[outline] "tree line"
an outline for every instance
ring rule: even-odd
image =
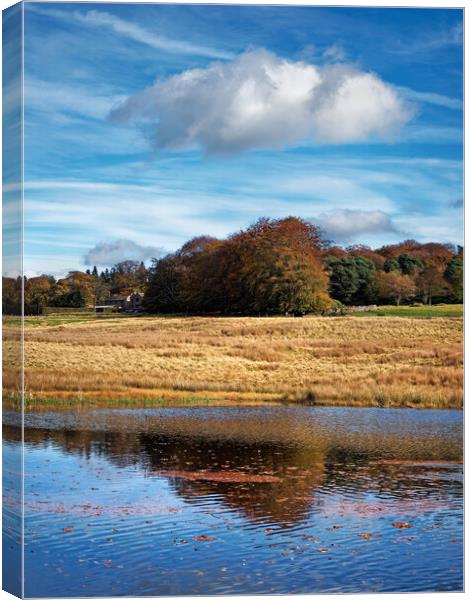
[[[44,274],[36,277],[24,278],[24,309],[26,315],[41,315],[45,307],[72,308],[82,308],[96,306],[104,303],[114,295],[127,295],[135,291],[139,291],[143,293],[148,282],[149,271],[143,262],[127,260],[118,263],[110,269],[106,268],[99,273],[95,265],[92,270],[88,269],[84,272],[77,270],[69,272],[66,277],[57,279],[50,275]],[[16,279],[3,277],[3,292],[2,296],[3,310],[4,314],[21,314],[21,278]]]
[[[25,314],[40,314],[45,306],[74,307],[92,306],[105,302],[114,294],[128,294],[135,290],[144,293],[144,309],[151,313],[221,314],[291,314],[324,313],[343,305],[396,304],[418,302],[429,304],[437,302],[460,303],[463,299],[463,247],[439,243],[421,243],[409,240],[375,249],[361,245],[342,248],[327,241],[319,228],[310,222],[294,217],[281,219],[262,218],[249,227],[222,240],[207,236],[194,237],[175,252],[154,260],[149,268],[137,261],[124,261],[99,273],[96,267],[85,272],[73,271],[59,281],[48,275],[24,279]],[[18,312],[21,280],[3,278],[3,303],[5,314]]]

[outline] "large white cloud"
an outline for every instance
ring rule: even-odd
[[[344,64],[318,66],[304,62],[293,62],[279,57],[265,50],[257,50],[244,53],[231,62],[210,64],[206,69],[191,69],[165,79],[158,80],[150,87],[130,97],[112,111],[111,118],[119,122],[139,121],[157,149],[177,150],[197,146],[211,154],[232,154],[256,148],[276,148],[306,140],[322,143],[345,143],[360,142],[374,136],[383,137],[394,133],[413,116],[413,109],[394,87],[380,80],[377,76]]]

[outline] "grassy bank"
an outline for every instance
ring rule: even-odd
[[[317,404],[367,406],[462,407],[462,319],[454,316],[428,319],[390,316],[276,318],[146,317],[104,318],[55,323],[52,316],[27,319],[25,329],[25,377],[27,406],[56,405],[88,405],[239,404],[290,402]],[[14,344],[15,326],[6,322],[4,329],[6,360],[15,354],[7,347]],[[14,382],[9,380],[7,368],[4,379],[5,395],[14,398]]]

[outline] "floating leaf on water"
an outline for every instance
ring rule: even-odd
[[[409,523],[404,521],[394,521],[396,522],[392,522],[392,526],[399,528],[409,528],[413,526]]]
[[[356,535],[365,539],[369,539],[373,537],[373,534],[369,533],[361,533]]]
[[[281,481],[281,478],[273,475],[264,475],[248,473],[244,473],[240,471],[207,471],[205,470],[193,471],[171,470],[161,471],[155,471],[154,474],[158,476],[162,476],[179,478],[191,481],[209,481],[231,483],[276,483]]]
[[[64,533],[68,533],[74,531],[74,527],[64,527],[63,530]]]
[[[329,550],[325,548],[319,548],[318,547],[317,552],[321,553],[325,553],[329,552]]]
[[[207,542],[214,541],[215,541],[215,538],[210,536],[202,535],[194,538],[193,539],[197,541]]]
[[[311,540],[316,543],[318,543],[320,540],[321,539],[312,535],[306,534],[304,534],[300,537],[303,539],[307,540],[307,539]]]

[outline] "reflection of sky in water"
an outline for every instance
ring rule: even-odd
[[[461,413],[456,411],[416,411],[332,409],[256,407],[242,410],[225,408],[125,411],[86,411],[79,413],[27,414],[26,442],[26,516],[28,587],[38,595],[198,594],[245,593],[458,590],[462,584],[462,530]],[[264,473],[280,479],[263,484],[249,478]],[[6,437],[15,438],[16,427],[6,426]],[[213,473],[226,475],[227,480],[211,480]],[[400,431],[400,424],[407,414],[408,427]],[[408,523],[410,527],[392,526],[393,522]]]

